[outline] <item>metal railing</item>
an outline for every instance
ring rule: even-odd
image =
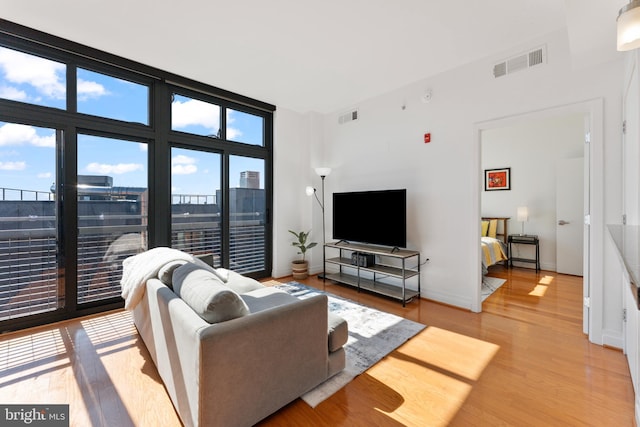
[[[64,305],[64,270],[58,261],[56,229],[43,225],[55,221],[55,217],[37,217],[37,223],[41,228],[21,228],[31,219],[27,217],[0,217],[0,257],[0,321],[58,309]],[[121,292],[122,260],[147,248],[146,216],[137,215],[116,215],[107,217],[83,215],[80,220],[77,248],[78,257],[77,300],[79,304],[119,297]],[[222,242],[220,222],[218,216],[204,214],[200,215],[173,215],[172,247],[194,254],[213,254],[215,263],[220,266]],[[230,229],[230,268],[240,273],[263,270],[265,254],[265,226],[254,213],[240,215],[233,220]],[[111,223],[125,220],[134,225],[84,226],[106,219]]]
[[[27,200],[44,201],[51,201],[55,200],[55,194],[48,192],[33,190],[28,190],[0,187],[0,201],[16,200],[23,201]]]

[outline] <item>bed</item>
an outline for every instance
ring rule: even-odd
[[[507,253],[508,217],[482,217],[482,233],[481,237],[482,257],[482,265],[483,275],[487,273],[489,267],[500,262],[506,263],[508,259]]]

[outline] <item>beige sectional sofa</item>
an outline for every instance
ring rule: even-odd
[[[159,372],[168,393],[183,423],[188,426],[250,426],[271,414],[343,369],[345,365],[345,353],[342,347],[347,342],[347,325],[344,320],[328,312],[326,296],[320,295],[301,300],[273,287],[266,287],[254,280],[226,270],[203,269],[200,264],[179,262],[178,268],[158,272],[158,277],[146,280],[144,296],[133,310],[134,322]]]

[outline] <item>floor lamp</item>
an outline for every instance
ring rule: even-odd
[[[322,200],[319,199],[315,188],[310,186],[306,187],[306,194],[309,196],[314,195],[317,201],[321,208],[322,216],[322,241],[323,263],[323,268],[322,279],[324,280],[326,276],[325,265],[326,267],[325,256],[325,246],[326,242],[325,231],[325,207],[324,184],[325,179],[331,172],[331,168],[325,167],[319,167],[315,169],[316,174],[320,176],[322,181],[321,194]]]

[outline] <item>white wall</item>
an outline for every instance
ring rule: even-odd
[[[603,187],[605,223],[619,214],[620,196],[618,171],[620,160],[620,80],[622,73],[622,61],[585,69],[574,70],[571,64],[566,33],[558,32],[504,54],[468,65],[363,102],[358,105],[360,120],[342,125],[338,125],[338,115],[351,106],[324,117],[323,148],[322,160],[311,156],[308,169],[321,162],[335,168],[327,182],[327,193],[338,191],[395,188],[408,188],[408,247],[419,250],[431,260],[422,271],[422,285],[424,297],[470,309],[476,301],[473,295],[478,284],[478,252],[480,172],[478,140],[474,136],[476,123],[599,98],[604,99],[604,120],[602,124],[604,144],[604,181],[597,184]],[[546,65],[494,80],[491,72],[493,63],[510,55],[544,43],[548,46],[548,61]],[[620,307],[620,296],[606,291],[604,305],[605,312],[613,312]],[[428,87],[434,91],[430,103],[422,103],[420,97]],[[424,144],[422,135],[431,131],[432,143]],[[331,218],[328,214],[327,227],[330,236]],[[620,329],[621,324],[603,326]],[[297,179],[292,173],[286,172],[289,179]],[[276,140],[277,146],[282,150],[281,141]],[[327,200],[327,213],[332,210]]]
[[[584,157],[584,114],[579,114],[527,120],[515,125],[484,130],[482,134],[481,159],[482,163],[481,170],[507,167],[511,167],[511,191],[482,191],[481,196],[482,216],[512,217],[508,225],[509,233],[521,233],[523,224],[516,220],[517,206],[527,206],[529,211],[529,219],[524,225],[525,233],[538,235],[540,239],[540,261],[542,269],[556,271],[556,166],[559,160]],[[517,257],[534,258],[533,246],[513,245]],[[525,267],[534,268],[533,264],[521,264]]]
[[[603,166],[604,180],[595,184],[602,187],[604,198],[602,205],[603,223],[619,222],[621,209],[620,170],[621,159],[620,142],[622,60],[585,69],[574,69],[571,64],[566,33],[558,32],[497,56],[424,80],[322,117],[313,113],[301,114],[279,109],[276,115],[275,148],[274,277],[290,274],[289,262],[296,256],[286,229],[309,226],[317,231],[321,225],[318,209],[304,193],[304,187],[309,184],[319,187],[320,181],[311,168],[318,166],[331,166],[333,171],[326,181],[327,199],[327,236],[331,236],[331,192],[338,191],[392,188],[408,188],[408,247],[419,251],[431,260],[422,270],[423,297],[469,309],[473,308],[478,280],[477,237],[479,233],[479,196],[481,191],[479,142],[475,135],[477,124],[485,122],[601,98],[604,106],[603,123],[599,124],[604,142],[604,158],[598,160]],[[547,65],[495,79],[491,73],[493,63],[511,55],[546,43],[548,50]],[[605,282],[601,301],[592,301],[592,305],[601,303],[605,318],[595,328],[616,333],[621,330],[621,294],[618,283]],[[360,120],[342,125],[338,125],[338,115],[351,107],[358,107]],[[322,255],[319,248],[311,250],[312,267],[318,272]],[[612,267],[603,258],[595,260],[606,278]],[[433,98],[428,104],[419,99],[427,88],[433,89]],[[431,131],[432,143],[424,144],[422,135]]]
[[[281,108],[276,111],[274,118],[274,188],[273,237],[274,243],[272,277],[283,277],[291,274],[290,262],[299,257],[296,253],[296,248],[291,245],[293,237],[287,230],[291,229],[296,230],[309,229],[311,225],[311,202],[305,194],[305,188],[310,178],[310,172],[309,165],[310,161],[309,116]]]
[[[316,167],[330,166],[324,160],[323,127],[323,116],[313,112],[302,114],[289,110],[280,108],[275,112],[274,125],[274,240],[272,276],[277,278],[291,275],[291,261],[300,258],[295,247],[291,245],[294,238],[287,230],[302,231],[311,231],[310,241],[318,242],[318,248],[310,250],[306,256],[309,263],[309,271],[313,274],[322,271],[322,210],[315,198],[306,196],[305,190],[308,185],[316,188],[320,197],[321,181],[314,171]],[[332,197],[330,191],[326,191],[327,197]]]

